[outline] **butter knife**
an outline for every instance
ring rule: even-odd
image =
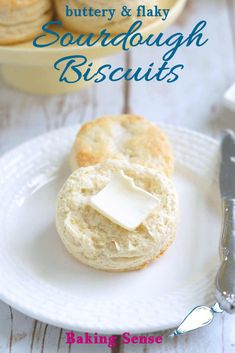
[[[222,262],[217,274],[215,284],[215,297],[217,301],[211,308],[203,305],[194,308],[186,317],[176,330],[175,330],[168,336],[175,336],[186,333],[207,325],[212,322],[215,314],[220,313],[224,311],[230,314],[235,313],[235,134],[229,130],[224,133],[221,145],[220,184],[220,190],[222,202],[223,214],[223,223],[221,240],[220,245],[220,254]]]

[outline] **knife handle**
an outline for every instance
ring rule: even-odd
[[[235,313],[235,199],[223,199],[223,212],[224,216],[223,218],[224,222],[223,224],[221,241],[220,246],[220,251],[221,255],[222,263],[216,277],[216,298],[220,305],[222,309],[229,313]]]

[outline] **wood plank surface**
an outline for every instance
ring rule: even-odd
[[[192,28],[192,24],[203,18],[208,21],[207,34],[210,40],[207,45],[199,49],[192,48],[182,48],[177,55],[176,62],[184,62],[186,67],[180,79],[175,85],[152,83],[129,83],[121,82],[113,84],[107,83],[92,86],[79,92],[62,96],[47,97],[30,95],[18,92],[8,87],[0,80],[0,154],[37,135],[60,127],[85,121],[104,114],[117,114],[130,111],[135,113],[144,115],[154,121],[182,125],[217,136],[225,128],[235,128],[235,114],[224,108],[222,99],[224,91],[235,79],[235,0],[189,0],[187,7],[180,19],[166,32],[171,33],[179,30],[186,32]],[[68,352],[101,353],[111,352],[109,348],[98,346],[89,347],[85,346],[69,346],[65,344],[65,330],[41,323],[18,312],[0,301],[0,353],[64,353]],[[121,345],[113,349],[113,353],[152,353],[156,352],[173,353],[191,352],[196,353],[235,353],[235,318],[228,315],[218,315],[211,326],[185,336],[165,340],[163,345],[157,346],[151,346]],[[115,66],[124,65],[136,67],[140,64],[149,63],[154,60],[158,60],[159,51],[152,48],[139,48],[128,54],[120,54],[110,58],[110,62]]]

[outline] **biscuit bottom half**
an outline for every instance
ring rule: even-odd
[[[79,168],[68,178],[58,195],[57,203],[56,226],[61,239],[69,253],[82,263],[97,269],[115,272],[137,270],[145,267],[165,252],[175,238],[178,218],[177,213],[177,202],[176,193],[171,179],[153,169],[122,161],[111,160],[92,166]],[[121,171],[132,178],[135,184],[158,198],[159,204],[135,230],[131,231],[125,229],[114,223],[91,207],[88,202],[89,197],[97,193],[107,185],[113,176]]]

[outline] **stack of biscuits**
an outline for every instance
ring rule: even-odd
[[[107,1],[103,0],[83,0],[85,1],[76,0],[0,0],[0,45],[7,45],[19,43],[30,40],[40,34],[42,30],[42,25],[51,20],[54,12],[55,18],[61,20],[63,27],[73,32],[82,33],[93,33],[97,34],[105,28],[113,35],[126,32],[137,19],[142,20],[143,28],[155,19],[149,17],[137,18],[134,10],[140,5],[145,5],[147,9],[155,5],[155,0],[111,0]],[[87,16],[79,17],[74,14],[71,16],[67,16],[66,11],[66,6],[75,11],[91,8],[101,12],[103,9],[115,11],[112,20],[104,16],[96,17]],[[121,16],[123,5],[132,10],[132,16]]]
[[[60,191],[57,201],[57,212],[56,223],[58,232],[66,248],[78,261],[97,269],[109,271],[129,271],[143,268],[164,253],[175,238],[177,222],[177,206],[176,193],[171,177],[173,173],[173,160],[171,147],[167,137],[163,131],[154,124],[141,117],[132,115],[122,115],[118,116],[105,116],[84,124],[78,133],[71,152],[70,159],[73,172]],[[128,230],[113,222],[86,203],[87,198],[100,192],[110,181],[120,171],[133,180],[135,185],[158,199],[158,207],[150,212],[145,220],[135,230]]]
[[[41,31],[42,25],[49,21],[52,17],[53,10],[52,9],[52,4],[51,0],[0,0],[0,45],[5,45],[18,43],[23,42],[29,40],[38,35]]]

